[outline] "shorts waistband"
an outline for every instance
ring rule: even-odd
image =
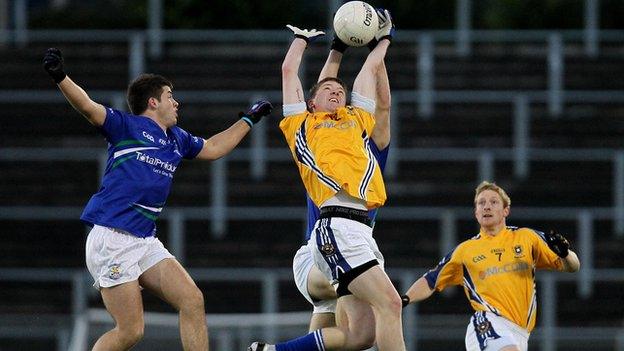
[[[368,216],[368,211],[364,210],[360,210],[347,207],[337,206],[325,206],[320,209],[319,219],[326,218],[337,217],[344,218],[356,221],[366,225],[370,227],[372,222]]]
[[[478,311],[473,315],[473,319],[479,313],[483,313],[489,318],[497,318],[509,328],[513,330],[518,333],[524,337],[528,338],[530,334],[527,329],[524,328],[520,326],[506,317],[497,315],[491,312],[485,311]]]

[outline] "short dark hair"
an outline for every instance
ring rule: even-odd
[[[333,81],[336,82],[341,85],[345,92],[345,96],[347,95],[348,91],[346,84],[340,79],[335,77],[327,77],[317,82],[309,91],[309,98],[307,99],[313,99],[315,96],[318,90],[322,84],[329,81]]]
[[[167,86],[173,89],[173,86],[171,82],[163,76],[155,74],[142,74],[129,84],[127,91],[127,102],[131,112],[136,115],[140,114],[146,110],[149,98],[153,97],[160,101],[160,97],[163,91],[163,87]]]

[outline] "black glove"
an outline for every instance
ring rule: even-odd
[[[551,231],[545,235],[546,241],[550,249],[560,257],[564,258],[568,256],[569,250],[570,245],[567,239],[561,234],[553,230],[549,230]]]
[[[370,52],[371,51],[376,47],[379,41],[375,38],[373,38],[367,45],[368,48]]]
[[[271,113],[273,106],[269,101],[263,100],[259,100],[252,105],[247,112],[240,112],[239,117],[244,121],[251,127],[262,119],[262,117],[269,115]]]
[[[335,35],[332,41],[331,48],[333,50],[335,50],[341,53],[344,53],[348,47],[348,45],[346,44]]]
[[[60,83],[61,81],[65,79],[66,75],[63,69],[63,59],[62,54],[60,50],[56,48],[50,48],[46,50],[43,61],[43,67],[46,71],[52,78],[56,84]]]
[[[404,295],[401,296],[402,303],[402,307],[405,308],[408,304],[409,306],[410,301],[411,301],[409,297],[410,296]]]

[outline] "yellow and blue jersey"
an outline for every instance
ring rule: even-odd
[[[375,124],[374,117],[363,109],[351,106],[339,108],[335,113],[323,112],[312,113],[305,112],[287,116],[280,122],[280,127],[285,137],[299,170],[301,178],[308,194],[317,207],[333,196],[341,189],[345,191],[351,196],[364,200],[368,209],[372,209],[382,206],[386,199],[386,192],[380,168],[371,148],[370,136]]]
[[[531,332],[535,325],[537,304],[535,282],[535,269],[547,269],[562,270],[563,266],[561,259],[548,247],[543,233],[527,228],[507,227],[493,237],[483,232],[470,239],[463,242],[441,260],[438,266],[424,275],[431,289],[441,290],[450,285],[463,285],[466,296],[474,310],[491,312],[508,319]]]
[[[320,210],[314,203],[306,193],[306,201],[308,214],[307,217],[307,229],[304,238],[304,242],[308,241],[316,223],[319,218],[320,214]],[[373,141],[370,145],[374,155],[383,174],[389,151],[389,146],[387,146],[383,149],[381,151]],[[374,227],[375,222],[377,214],[379,208],[368,211],[368,215]]]

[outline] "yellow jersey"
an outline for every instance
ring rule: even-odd
[[[364,200],[368,210],[382,206],[386,199],[385,186],[379,166],[369,144],[369,139],[375,124],[373,115],[358,107],[348,106],[337,109],[336,113],[323,112],[311,113],[305,112],[285,117],[279,124],[288,144],[307,192],[315,205],[319,206],[342,189],[351,196]]]
[[[465,293],[474,311],[488,311],[504,317],[529,331],[534,328],[536,319],[536,308],[535,269],[548,269],[563,270],[563,262],[547,245],[543,233],[527,228],[506,227],[494,237],[481,231],[477,236],[463,242],[441,260],[437,267],[425,274],[429,287],[440,291],[450,285],[463,285]]]

